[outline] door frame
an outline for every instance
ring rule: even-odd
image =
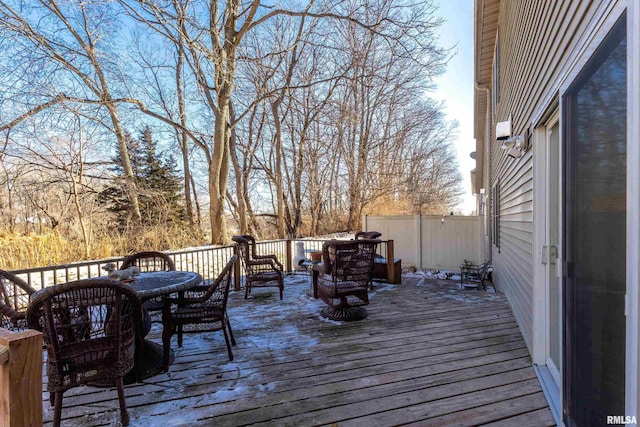
[[[533,114],[532,127],[534,184],[533,193],[534,257],[533,279],[533,344],[531,350],[534,367],[544,367],[546,363],[547,322],[546,303],[545,267],[542,263],[542,247],[546,238],[545,205],[537,201],[546,199],[546,190],[544,186],[546,171],[546,137],[546,126],[552,114],[558,110],[563,118],[564,96],[597,48],[625,11],[627,16],[627,220],[626,262],[627,260],[625,309],[626,315],[626,354],[625,413],[620,415],[635,416],[640,422],[640,225],[640,2],[633,0],[622,0],[602,3],[600,19],[589,24],[589,31],[585,31],[579,44],[581,48],[563,68],[552,93],[542,102]],[[544,389],[544,373],[536,369]],[[560,120],[560,134],[563,135],[563,124]],[[564,404],[560,396],[560,405]]]
[[[640,30],[636,27],[640,26],[640,4],[633,0],[607,3],[608,9],[603,13],[602,18],[584,43],[583,48],[575,58],[559,86],[560,108],[560,118],[565,117],[563,105],[566,94],[602,42],[625,12],[627,13],[627,181],[626,194],[627,198],[626,285],[625,308],[626,319],[625,364],[625,414],[613,414],[639,417],[640,411],[638,388],[640,382],[640,373],[638,367],[640,349],[639,340],[640,336],[639,309],[640,302],[639,289],[640,253],[639,249],[640,239],[640,188],[637,183],[640,178],[640,151],[639,145],[640,121],[640,95],[638,74],[640,70],[640,42]],[[561,136],[563,133],[563,125],[561,121]]]
[[[627,41],[628,45],[627,62],[628,69],[627,94],[627,199],[627,282],[626,305],[627,322],[626,357],[627,374],[626,395],[626,414],[640,419],[640,371],[639,367],[640,361],[640,2],[630,0],[628,4],[627,13]]]
[[[534,147],[533,159],[534,199],[533,207],[534,225],[534,263],[533,274],[534,278],[533,297],[533,342],[532,357],[536,371],[556,422],[561,425],[563,404],[562,399],[562,375],[558,378],[555,372],[547,366],[548,350],[548,343],[550,338],[549,325],[549,298],[547,265],[542,263],[544,258],[548,259],[549,211],[549,173],[548,169],[550,152],[548,129],[554,125],[559,124],[559,132],[562,136],[562,126],[559,106],[556,102],[547,108],[545,113],[539,121],[532,134]],[[562,234],[562,206],[559,206],[559,233]],[[562,150],[558,149],[559,167],[562,167]],[[561,171],[558,171],[560,182],[562,177]],[[557,262],[561,262],[561,250]],[[560,149],[564,142],[560,139]],[[562,286],[562,277],[560,277],[560,286]],[[559,194],[562,196],[562,186]]]

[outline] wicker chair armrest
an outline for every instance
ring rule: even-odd
[[[259,260],[271,260],[280,270],[284,269],[282,264],[278,259],[276,255],[270,254],[268,255],[258,255],[254,256],[254,259]]]
[[[2,303],[0,303],[0,313],[3,315],[13,319],[24,319],[26,314],[26,310],[25,312],[19,312],[10,307],[5,305]]]
[[[274,269],[278,269],[273,259],[262,259],[258,260],[247,260],[246,263],[247,266],[259,266],[268,265],[270,266]],[[278,262],[278,265],[282,266]]]
[[[218,299],[213,297],[220,287],[220,282],[209,285],[202,284],[179,292],[177,297],[173,296],[168,296],[164,298],[165,307],[171,307],[171,305],[175,304],[179,306],[186,306],[196,304],[201,304],[211,299]]]
[[[272,259],[277,260],[277,259],[276,255],[272,254],[266,254],[264,255],[254,255],[253,258],[256,259]]]

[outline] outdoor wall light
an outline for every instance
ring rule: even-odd
[[[503,141],[501,148],[508,150],[507,155],[512,158],[518,158],[522,156],[524,152],[526,152],[528,148],[528,135],[526,131],[521,134],[514,136]]]
[[[511,138],[511,116],[507,121],[499,122],[496,125],[496,139],[499,141],[507,140],[507,139]]]
[[[503,141],[501,147],[503,149],[510,149],[514,148],[521,149],[524,147],[525,136],[524,134],[520,134],[509,138],[504,140]]]
[[[510,148],[508,152],[507,153],[508,156],[512,158],[518,158],[522,156],[523,152],[523,151],[519,149],[514,147],[515,148]]]

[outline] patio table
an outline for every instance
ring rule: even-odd
[[[202,277],[199,273],[184,271],[159,271],[155,272],[144,272],[139,274],[132,282],[128,283],[136,292],[143,303],[152,298],[165,296],[191,288],[202,282]],[[134,366],[134,371],[126,376],[125,381],[126,385],[135,381],[135,377],[134,372],[141,378],[147,378],[162,372],[163,354],[162,345],[146,339],[144,340],[142,360],[138,365]],[[145,321],[149,323],[148,327],[144,327],[145,335],[147,334],[150,326],[150,319],[147,313],[145,313]],[[170,356],[170,365],[174,360],[174,355],[172,350]]]

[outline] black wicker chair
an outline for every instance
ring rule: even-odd
[[[28,328],[26,320],[26,312],[29,304],[30,296],[36,291],[24,281],[18,277],[4,270],[0,270],[0,327],[14,331],[20,331]]]
[[[313,282],[314,290],[314,295],[318,295],[327,305],[321,312],[322,316],[334,320],[359,320],[365,318],[368,314],[362,306],[368,304],[368,285],[371,274],[376,247],[381,241],[374,239],[357,239],[359,240],[341,241],[334,240],[323,243],[323,262],[314,266]]]
[[[87,384],[116,385],[118,393],[122,424],[126,426],[129,422],[123,387],[123,376],[134,368],[135,357],[141,357],[142,335],[142,306],[134,290],[129,286],[104,278],[91,278],[45,288],[33,294],[26,316],[29,327],[43,332],[47,353],[46,369],[51,402],[55,403],[54,426],[60,426],[63,394],[68,389]]]
[[[146,251],[131,255],[125,258],[120,268],[120,271],[133,266],[138,267],[141,272],[172,271],[176,270],[174,261],[165,253],[154,251]],[[148,311],[151,316],[151,321],[160,322],[159,316],[153,316],[154,312],[159,314],[162,310],[163,306],[162,296],[144,301],[143,306]]]
[[[232,236],[232,239],[237,245],[239,255],[245,268],[245,277],[246,281],[245,288],[245,300],[253,287],[278,286],[281,301],[283,298],[283,291],[284,287],[283,274],[283,267],[275,255],[256,255],[255,242],[253,237],[246,235]]]
[[[183,333],[208,332],[222,330],[225,338],[229,359],[233,361],[233,355],[230,343],[236,344],[226,311],[227,303],[233,268],[238,256],[234,254],[225,267],[212,284],[207,286],[201,285],[179,293],[177,298],[169,298],[165,297],[163,315],[163,369],[168,372],[170,356],[170,341],[173,334],[178,334],[178,346],[182,347]]]

